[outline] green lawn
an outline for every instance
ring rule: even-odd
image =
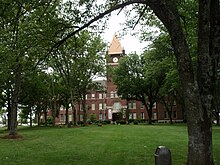
[[[74,128],[46,128],[42,127],[28,128],[23,128],[18,131],[24,138],[21,140],[10,140],[0,139],[0,164],[3,165],[73,165],[82,165],[154,165],[154,154],[156,147],[162,145],[166,146],[171,149],[173,165],[181,165],[186,160],[187,148],[187,131],[185,126],[181,125],[176,125],[172,126],[166,125],[154,125],[150,126],[144,125],[105,125],[102,127],[94,126]],[[220,164],[220,127],[213,127],[213,144],[214,156],[216,164]],[[7,134],[1,128],[0,133],[1,137]]]

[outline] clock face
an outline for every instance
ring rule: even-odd
[[[116,57],[114,57],[113,59],[113,63],[114,61],[115,63],[118,62],[118,58]]]

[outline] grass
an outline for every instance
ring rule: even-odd
[[[82,165],[154,165],[154,153],[157,147],[161,145],[167,146],[171,151],[173,165],[180,165],[185,162],[187,153],[187,130],[185,125],[176,125],[172,126],[166,125],[154,125],[150,126],[142,125],[105,125],[102,127],[93,126],[76,128],[46,128],[42,127],[28,128],[23,128],[18,131],[23,137],[23,139],[17,140],[12,140],[0,139],[0,165],[74,165],[72,164]],[[213,146],[215,163],[220,165],[220,159],[219,155],[220,151],[220,127],[213,127]],[[3,137],[7,133],[0,129],[0,137]]]

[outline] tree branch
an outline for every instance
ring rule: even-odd
[[[80,31],[86,28],[92,24],[93,23],[102,18],[106,15],[114,11],[125,7],[126,6],[136,3],[149,5],[150,4],[155,3],[160,0],[155,1],[157,0],[147,0],[149,1],[143,0],[129,0],[129,1],[119,4],[113,7],[98,15],[91,20],[87,23],[82,26],[76,30],[67,35],[67,36],[58,42],[57,43],[53,48],[56,48],[63,44],[66,40],[74,35]]]
[[[134,30],[134,29],[139,22],[142,17],[144,14],[148,7],[148,5],[146,5],[143,10],[139,16],[139,17],[132,29]]]

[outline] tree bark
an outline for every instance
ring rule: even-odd
[[[29,105],[29,109],[30,121],[30,127],[32,127],[32,107],[33,106]]]
[[[9,88],[7,90],[7,107],[8,115],[7,113],[8,123],[7,124],[8,130],[10,130],[11,116],[11,100]]]
[[[146,109],[148,116],[148,124],[151,125],[152,123],[152,108],[148,107],[148,105],[146,101],[147,100],[144,100],[142,101]]]
[[[87,115],[86,104],[86,100],[84,96],[83,97],[82,101],[83,115],[83,121],[84,125],[87,125]]]
[[[15,83],[14,90],[12,96],[11,112],[10,115],[10,121],[9,125],[10,125],[9,135],[13,135],[11,136],[17,135],[17,111],[18,101],[20,85],[21,77],[21,67],[19,63],[17,61],[17,66],[15,72]]]
[[[66,117],[65,115],[66,119],[65,124],[68,125],[69,123],[69,113],[68,115],[69,109],[69,101],[67,100],[69,100],[67,96],[66,97],[66,107],[65,105],[66,109]]]
[[[44,121],[46,127],[47,125],[47,107],[44,107]]]
[[[73,116],[73,122],[74,126],[77,126],[77,121],[78,123],[77,118],[77,113],[76,109],[74,105],[74,101],[72,99],[71,104]]]
[[[219,0],[211,0],[210,11],[211,9],[210,16],[210,50],[212,58],[213,74],[212,78],[213,88],[212,88],[214,96],[213,103],[213,108],[215,111],[213,113],[216,118],[217,125],[220,125],[219,116],[219,111],[220,105],[219,98],[220,94],[219,90],[220,88],[218,75],[217,71],[219,68],[220,47],[220,11]]]
[[[152,8],[158,17],[164,24],[168,31],[170,35],[174,49],[175,54],[179,73],[184,92],[184,100],[186,109],[187,119],[188,135],[189,139],[188,144],[188,152],[187,165],[213,165],[212,150],[212,136],[211,121],[209,116],[210,108],[210,88],[206,89],[207,94],[200,89],[205,89],[205,85],[209,86],[208,82],[211,78],[207,75],[208,69],[204,64],[200,65],[200,74],[196,80],[196,78],[191,59],[188,46],[184,35],[181,26],[179,15],[177,10],[175,2],[169,1],[165,3],[158,3],[157,5],[153,5]],[[200,59],[205,58],[209,55],[209,42],[208,38],[209,32],[207,34],[207,24],[210,21],[205,16],[209,16],[209,10],[208,1],[200,0],[200,13],[199,36],[198,49],[198,55],[200,55]],[[200,83],[205,76],[208,80],[205,84]],[[201,17],[201,13],[204,13],[203,17]],[[211,66],[209,62],[206,66]]]
[[[74,103],[73,93],[71,89],[70,93],[71,101],[71,105],[72,109],[73,117],[74,126],[77,126],[77,114],[76,109]]]

